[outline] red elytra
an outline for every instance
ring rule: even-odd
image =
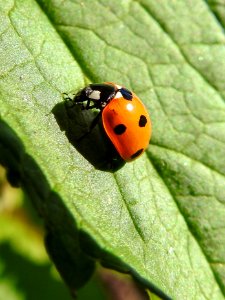
[[[144,105],[138,97],[132,92],[132,100],[126,100],[123,96],[114,98],[104,108],[102,112],[102,119],[104,128],[108,136],[114,145],[121,157],[126,161],[130,161],[136,158],[142,154],[146,149],[148,147],[151,135],[151,123],[149,115]]]

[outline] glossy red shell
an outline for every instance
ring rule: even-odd
[[[126,161],[130,161],[136,158],[144,152],[148,146],[151,136],[151,123],[149,115],[147,110],[144,105],[138,97],[132,92],[132,100],[127,100],[122,97],[117,97],[111,100],[104,108],[102,112],[102,119],[104,128],[108,136],[114,145],[121,157]]]

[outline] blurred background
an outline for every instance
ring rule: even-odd
[[[29,200],[20,188],[14,188],[8,183],[5,169],[0,165],[0,300],[48,300],[52,299],[57,300],[67,300],[71,299],[70,293],[48,256],[44,246],[44,227],[41,220],[32,206]],[[149,299],[150,294],[147,296],[146,292],[142,289],[127,275],[123,275],[113,271],[105,269],[99,266],[92,278],[84,287],[77,292],[77,300],[101,300],[105,299],[110,300],[142,300]],[[151,299],[160,299],[151,294]]]
[[[23,300],[27,299],[38,300],[52,299],[56,300],[63,299],[71,299],[69,292],[67,288],[62,281],[58,273],[49,259],[44,246],[44,229],[41,220],[37,215],[26,196],[20,188],[13,188],[8,182],[6,176],[6,170],[0,166],[0,300]],[[78,299],[84,300],[89,299],[107,299],[104,295],[97,275],[95,275],[89,283],[82,289],[78,293]]]

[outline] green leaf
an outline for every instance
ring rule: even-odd
[[[113,1],[43,1],[21,0],[14,2],[9,0],[1,4],[0,28],[1,32],[0,47],[0,107],[1,117],[0,144],[1,160],[10,170],[9,177],[16,183],[20,182],[44,219],[49,232],[48,248],[50,253],[71,289],[84,283],[91,274],[92,260],[98,259],[102,264],[130,273],[138,280],[164,298],[168,295],[174,299],[223,299],[225,292],[225,242],[224,238],[225,200],[225,58],[224,14],[213,1],[171,1],[167,0]],[[59,125],[60,118],[67,122],[69,118],[64,112],[59,119],[52,112],[58,103],[62,102],[62,93],[76,91],[88,81],[114,81],[135,90],[150,111],[153,127],[153,137],[148,151],[140,158],[115,172],[99,171],[84,157],[88,149],[96,158],[102,155],[97,146],[100,132],[95,133],[96,141],[89,137],[84,151],[75,149],[67,137],[68,130]]]

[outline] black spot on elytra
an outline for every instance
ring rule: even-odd
[[[124,99],[128,100],[132,100],[133,97],[131,92],[125,88],[121,88],[120,91],[122,95],[124,98]]]
[[[145,126],[147,122],[147,118],[143,115],[141,115],[139,121],[139,127],[145,127]]]
[[[131,159],[133,159],[137,157],[142,153],[144,149],[142,149],[144,148],[140,149],[133,154],[131,155]]]
[[[117,135],[120,135],[124,133],[126,130],[126,126],[123,124],[119,124],[115,126],[113,130],[115,131],[113,132]]]

